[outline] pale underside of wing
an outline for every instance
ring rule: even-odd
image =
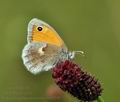
[[[43,71],[47,71],[52,68],[55,64],[60,58],[64,58],[67,59],[67,55],[62,52],[61,48],[58,47],[50,44],[47,44],[43,42],[32,42],[34,43],[30,43],[25,46],[23,50],[22,55],[23,62],[27,69],[29,71],[34,74],[36,74]]]

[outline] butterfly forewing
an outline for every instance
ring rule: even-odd
[[[58,34],[51,26],[44,22],[38,19],[35,18],[31,20],[28,25],[28,32],[27,39],[28,43],[24,48],[22,53],[22,57],[24,65],[26,66],[27,70],[34,74],[36,74],[42,71],[46,71],[50,69],[61,59],[68,59],[67,51],[67,47],[65,45],[63,41]]]

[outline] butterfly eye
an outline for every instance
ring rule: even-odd
[[[41,27],[36,28],[39,30],[37,31],[42,31],[44,29]]]

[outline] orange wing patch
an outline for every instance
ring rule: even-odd
[[[34,25],[32,29],[32,41],[45,42],[59,46],[60,46],[64,43],[63,42],[59,36],[58,36],[54,30],[48,27],[44,26],[42,26],[42,30],[39,31],[38,26]]]

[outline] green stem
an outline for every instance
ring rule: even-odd
[[[104,102],[103,98],[100,96],[99,96],[97,100],[97,102]]]

